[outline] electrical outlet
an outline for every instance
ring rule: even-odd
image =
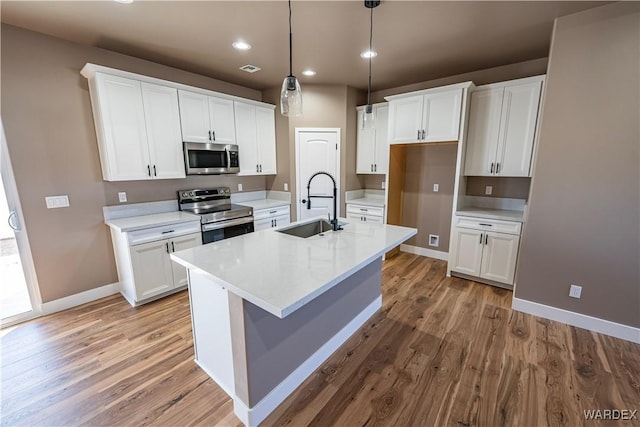
[[[48,209],[59,208],[69,207],[70,205],[68,195],[61,195],[57,196],[49,196],[45,197],[45,199],[46,205]]]
[[[284,191],[289,191],[289,188],[288,183],[284,183]]]
[[[243,191],[243,185],[242,183],[238,183],[238,191]]]
[[[485,185],[485,195],[492,195],[492,186],[487,185],[486,187]]]
[[[433,184],[433,192],[438,192],[439,190],[439,184],[435,183],[437,184]]]
[[[577,285],[572,284],[570,287],[569,296],[577,299],[581,298],[581,295],[582,287]]]
[[[119,202],[124,203],[122,202],[127,202],[127,196],[126,192],[119,192],[118,195]]]
[[[429,234],[429,246],[438,247],[439,245],[439,235]]]
[[[381,189],[385,189],[385,181],[382,181],[381,184]]]

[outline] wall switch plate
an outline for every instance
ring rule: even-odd
[[[127,196],[126,192],[119,192],[118,195],[119,202],[124,203],[122,202],[127,202]]]
[[[381,189],[385,189],[385,181],[382,181],[381,184]]]
[[[243,191],[243,185],[242,183],[238,183],[238,191]]]
[[[439,245],[439,235],[429,234],[429,246],[438,247]]]
[[[437,184],[433,184],[433,190],[434,192],[438,192],[439,190],[439,184],[435,183]]]
[[[69,207],[70,205],[68,195],[61,195],[57,196],[49,196],[45,197],[45,199],[46,205],[48,209],[59,208]]]
[[[284,183],[284,191],[289,191],[288,183]]]
[[[581,295],[582,287],[577,285],[572,284],[570,287],[569,296],[575,298],[581,298]]]
[[[492,195],[492,186],[487,185],[486,187],[485,185],[485,195]]]

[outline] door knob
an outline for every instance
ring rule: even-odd
[[[301,202],[301,203],[306,204],[307,202],[307,200],[306,199],[302,199]]]

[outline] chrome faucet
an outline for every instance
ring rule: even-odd
[[[313,174],[310,178],[307,185],[307,200],[303,200],[307,205],[307,209],[311,209],[311,198],[333,198],[333,220],[328,221],[332,224],[333,231],[337,231],[342,229],[338,223],[337,212],[337,186],[334,177],[330,174],[324,171],[320,171]],[[313,179],[319,175],[326,175],[332,180],[333,184],[333,196],[310,196],[310,186]]]

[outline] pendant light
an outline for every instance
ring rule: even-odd
[[[370,27],[369,48],[367,57],[369,62],[368,81],[367,103],[363,112],[363,128],[368,129],[374,128],[375,124],[375,116],[373,112],[373,108],[371,102],[371,69],[372,59],[375,55],[373,54],[372,45],[373,19],[373,9],[380,5],[380,0],[365,0],[364,4],[366,8],[370,9]]]
[[[280,98],[281,110],[281,114],[284,116],[291,117],[300,116],[302,113],[302,97],[300,85],[298,79],[293,75],[292,66],[292,36],[291,13],[291,0],[288,1],[289,9],[289,49],[290,47],[289,63],[290,67],[289,74],[284,80],[282,85]]]

